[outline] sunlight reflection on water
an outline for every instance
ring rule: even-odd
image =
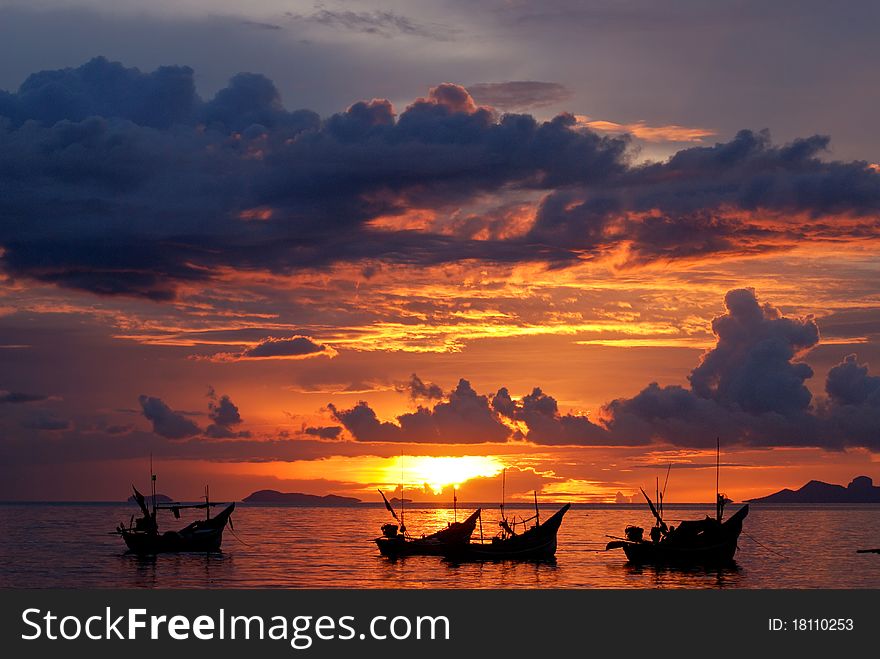
[[[557,560],[543,563],[492,562],[455,565],[436,557],[411,557],[393,562],[380,556],[373,542],[382,523],[388,522],[388,513],[381,507],[335,508],[256,507],[240,505],[234,516],[236,537],[226,530],[223,553],[208,556],[183,554],[141,558],[125,554],[120,538],[106,534],[121,520],[129,520],[132,510],[127,504],[2,504],[0,514],[0,587],[35,587],[338,588],[880,588],[880,556],[856,554],[855,549],[880,546],[880,506],[753,506],[744,528],[735,568],[683,570],[632,567],[620,551],[601,552],[609,535],[620,535],[627,524],[651,525],[650,513],[640,507],[618,506],[574,508],[566,516],[559,534]],[[415,507],[406,511],[406,524],[412,533],[432,532],[452,521],[452,510]],[[697,519],[712,512],[710,508],[666,506],[668,519]],[[485,510],[484,534],[487,539],[495,533],[496,508]],[[185,525],[168,517],[164,529]],[[531,510],[509,511],[529,517]],[[472,510],[461,507],[459,520]],[[549,515],[555,508],[546,506],[541,513]]]

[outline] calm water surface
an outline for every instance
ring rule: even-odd
[[[213,555],[163,555],[147,559],[125,554],[121,538],[106,534],[135,511],[130,504],[0,504],[0,587],[75,588],[263,588],[880,588],[880,555],[854,553],[857,548],[880,547],[880,505],[845,506],[752,506],[740,539],[735,568],[687,571],[628,566],[622,551],[598,552],[607,541],[606,534],[620,535],[627,524],[636,523],[648,529],[652,522],[649,511],[639,506],[591,506],[574,508],[567,514],[559,534],[559,549],[554,563],[525,563],[507,562],[455,565],[435,557],[410,557],[394,562],[380,556],[372,540],[389,515],[382,507],[334,508],[257,507],[240,504],[233,516],[237,538],[226,529],[222,553]],[[407,525],[412,533],[431,532],[452,520],[452,510],[415,507],[407,511]],[[709,506],[667,506],[667,520],[696,519],[713,512]],[[495,508],[484,511],[484,532],[487,538],[494,533]],[[179,521],[160,517],[164,529],[176,529],[188,523],[187,517]],[[555,509],[549,506],[541,512],[548,515]],[[514,511],[529,516],[529,510]]]

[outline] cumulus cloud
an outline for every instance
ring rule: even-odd
[[[826,379],[825,387],[829,397],[829,405],[825,411],[833,430],[837,435],[847,438],[850,443],[866,446],[876,451],[880,451],[880,376],[872,376],[868,374],[868,365],[858,363],[857,355],[847,355],[841,363],[830,369]]]
[[[707,446],[718,436],[730,442],[759,446],[818,446],[835,449],[856,445],[879,450],[880,413],[875,392],[880,378],[869,376],[867,367],[858,364],[854,355],[829,371],[826,383],[829,400],[814,404],[805,383],[814,374],[810,366],[796,360],[819,343],[819,330],[813,318],[788,318],[770,304],[760,304],[753,289],[729,291],[725,298],[727,312],[713,320],[713,330],[717,338],[716,346],[705,354],[689,376],[690,387],[649,385],[633,398],[614,400],[602,410],[610,436],[623,440],[659,441],[688,446]]]
[[[868,405],[880,406],[880,376],[869,376],[867,364],[859,364],[857,355],[852,354],[845,357],[841,363],[833,367],[828,373],[825,386],[826,391],[833,402],[840,405]]]
[[[364,400],[348,410],[341,410],[332,404],[327,406],[331,413],[358,441],[446,443],[463,444],[507,441],[511,431],[491,408],[487,396],[478,394],[466,379],[461,379],[455,389],[449,392],[445,401],[438,403],[431,408],[419,406],[416,411],[399,415],[394,423],[379,420],[374,410]]]
[[[212,355],[208,359],[221,362],[251,360],[290,359],[303,359],[321,356],[332,357],[336,356],[337,351],[329,345],[318,343],[310,337],[297,335],[283,338],[268,337],[257,344],[238,353],[219,353]]]
[[[818,344],[820,331],[812,318],[796,319],[783,317],[778,309],[769,304],[760,305],[753,289],[730,290],[725,297],[727,313],[714,319],[712,329],[717,338],[716,346],[705,355],[689,377],[693,393],[702,398],[711,398],[728,407],[735,405],[747,412],[759,414],[766,412],[786,413],[807,410],[811,400],[811,393],[803,383],[814,374],[806,363],[793,363],[792,359]]]
[[[743,130],[729,142],[680,150],[666,162],[635,166],[604,184],[602,189],[578,187],[554,191],[543,200],[529,238],[552,244],[580,245],[583,249],[598,250],[613,244],[628,249],[626,265],[693,258],[722,253],[749,254],[784,248],[797,241],[850,236],[877,236],[875,223],[869,220],[880,211],[880,176],[864,162],[827,162],[820,158],[830,142],[826,136],[813,136],[780,146],[772,144],[769,133]]]
[[[441,387],[433,383],[426,383],[414,373],[413,373],[409,381],[397,385],[396,389],[401,392],[408,394],[411,399],[415,400],[422,399],[433,400],[443,398],[443,392]]]
[[[4,273],[94,293],[172,301],[181,286],[209,282],[221,269],[282,274],[344,262],[380,261],[417,267],[472,259],[494,263],[543,262],[558,266],[615,253],[622,267],[724,254],[757,254],[813,240],[876,239],[880,207],[880,173],[867,163],[824,161],[828,138],[817,135],[776,146],[765,132],[743,131],[727,142],[681,150],[664,163],[633,165],[627,136],[600,135],[567,113],[542,122],[527,114],[497,114],[455,83],[442,83],[398,113],[386,99],[362,101],[324,120],[309,110],[287,110],[273,81],[256,73],[240,73],[208,101],[195,94],[194,72],[186,66],[162,67],[148,74],[99,57],[79,67],[33,74],[15,92],[0,92],[0,243]],[[543,197],[529,226],[494,230],[488,236],[423,229],[378,230],[371,222],[422,208],[453,221],[459,209],[505,192]]]
[[[540,108],[561,103],[571,98],[572,92],[562,84],[554,82],[532,81],[505,81],[507,82],[478,83],[468,86],[467,90],[473,98],[479,102],[500,110],[511,111],[519,111]]]
[[[236,430],[243,422],[239,409],[228,395],[217,395],[213,387],[209,387],[207,397],[209,398],[207,415],[211,423],[204,429],[188,417],[195,413],[172,410],[161,398],[144,395],[138,397],[144,417],[151,421],[154,433],[166,439],[179,440],[200,436],[216,439],[249,438],[251,432]],[[124,428],[117,432],[127,432]]]
[[[223,395],[218,398],[214,392],[213,388],[209,388],[209,395],[210,400],[208,417],[213,422],[204,430],[207,437],[218,438],[249,437],[250,433],[246,431],[236,431],[235,427],[239,426],[243,421],[238,408],[227,395]]]
[[[319,427],[306,427],[302,430],[304,434],[320,438],[321,439],[337,439],[342,431],[342,426],[321,426]]]
[[[819,329],[813,317],[791,318],[769,303],[761,303],[753,289],[735,289],[725,295],[726,312],[712,320],[717,344],[705,353],[688,377],[689,386],[649,384],[633,397],[616,399],[603,406],[595,420],[583,414],[561,413],[557,400],[538,387],[517,399],[503,386],[491,398],[477,394],[464,379],[445,401],[398,416],[394,422],[380,420],[373,409],[364,401],[345,411],[329,405],[331,413],[358,441],[396,441],[461,443],[526,440],[539,445],[632,446],[660,443],[691,447],[712,446],[717,436],[727,443],[759,447],[786,446],[817,446],[834,450],[858,446],[880,451],[880,376],[872,376],[853,354],[829,371],[826,381],[827,398],[814,401],[806,383],[814,373],[801,359],[820,342]]]
[[[159,398],[145,395],[140,395],[139,400],[144,417],[151,421],[154,433],[168,439],[182,439],[191,437],[201,434],[202,430],[197,424],[188,418],[184,413],[172,410],[164,401]]]
[[[592,423],[586,415],[560,414],[556,399],[544,393],[541,388],[535,387],[532,392],[514,402],[506,388],[501,388],[492,400],[492,406],[495,411],[509,419],[523,422],[528,430],[524,437],[529,441],[544,445],[569,445],[607,443],[607,433],[602,426]]]

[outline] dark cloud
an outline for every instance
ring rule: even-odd
[[[477,102],[502,110],[511,111],[519,111],[540,108],[561,103],[570,99],[572,95],[572,91],[560,83],[552,82],[530,81],[507,81],[509,82],[479,83],[468,86],[468,91]]]
[[[504,260],[574,258],[561,249],[554,255],[538,247],[460,239],[444,235],[371,230],[367,224],[374,216],[399,214],[412,205],[454,204],[505,186],[543,188],[601,179],[621,170],[626,141],[577,131],[570,116],[542,123],[526,115],[508,115],[497,121],[491,111],[477,107],[463,87],[442,84],[396,117],[387,101],[361,102],[321,123],[313,112],[284,110],[275,85],[258,74],[239,74],[210,101],[202,101],[193,92],[192,71],[182,66],[146,74],[99,58],[78,68],[35,74],[15,93],[4,93],[0,113],[10,119],[0,123],[0,184],[5,192],[0,203],[0,244],[4,249],[2,264],[7,273],[101,294],[141,296],[161,301],[173,298],[178,284],[211,279],[217,266],[285,272],[342,261],[378,258],[419,264],[473,258]]]
[[[529,238],[551,244],[595,250],[611,245],[624,244],[628,250],[627,265],[692,258],[722,253],[757,253],[787,247],[799,240],[839,237],[877,236],[876,214],[880,211],[880,174],[865,162],[828,162],[819,158],[830,143],[827,137],[815,136],[780,146],[773,145],[767,132],[740,131],[730,142],[681,150],[666,162],[636,166],[603,185],[602,189],[583,188],[554,191],[543,200]]]
[[[105,295],[126,295],[168,302],[182,285],[205,284],[221,269],[286,273],[338,263],[374,261],[420,266],[474,259],[493,263],[546,262],[557,266],[624,248],[624,265],[697,258],[720,253],[750,254],[785,248],[802,241],[876,237],[880,195],[880,174],[863,162],[830,162],[820,159],[829,141],[820,135],[775,146],[766,133],[743,131],[727,143],[684,149],[662,164],[632,165],[626,138],[601,136],[584,128],[568,113],[541,123],[528,114],[498,114],[477,104],[464,87],[444,82],[397,114],[387,100],[363,101],[323,121],[314,112],[286,110],[276,86],[257,73],[239,73],[209,101],[197,96],[189,67],[163,67],[149,74],[98,58],[79,67],[33,74],[15,92],[0,93],[0,226],[1,265],[7,274]],[[501,193],[545,194],[532,227],[510,234],[498,227],[483,241],[473,232],[376,229],[371,220],[398,217],[412,209],[429,209],[453,222],[459,209]]]
[[[337,354],[336,350],[330,346],[319,343],[309,337],[296,335],[291,337],[281,338],[270,337],[264,339],[255,346],[247,348],[239,353],[220,353],[209,356],[212,361],[229,361],[279,359],[302,359],[319,356],[333,357]]]
[[[825,388],[831,400],[835,403],[841,405],[867,405],[880,406],[880,376],[868,376],[868,366],[864,364],[859,364],[855,353],[845,357],[843,361],[829,370],[826,380]]]
[[[445,40],[451,37],[453,30],[444,26],[424,24],[390,10],[360,11],[319,9],[313,13],[306,15],[287,13],[288,17],[295,21],[304,22],[347,31],[380,36],[387,38],[404,35],[441,40]]]
[[[321,439],[337,439],[340,435],[342,431],[342,426],[322,426],[320,427],[307,427],[302,430],[304,434],[317,437]]]
[[[209,397],[210,397],[208,418],[213,422],[205,430],[205,435],[214,438],[248,437],[250,433],[246,431],[236,431],[235,427],[239,426],[243,421],[238,408],[226,394],[217,398],[213,388],[209,388]]]
[[[0,404],[8,403],[12,404],[44,401],[48,399],[48,396],[39,394],[33,394],[20,392],[0,390]]]
[[[374,442],[403,441],[401,434],[401,426],[392,423],[380,421],[375,412],[365,401],[360,401],[353,407],[346,410],[340,410],[332,402],[327,406],[332,416],[344,426],[355,439],[366,442]]]
[[[115,424],[113,425],[107,426],[104,430],[107,434],[112,435],[117,435],[128,434],[134,430],[134,426],[128,425]]]
[[[760,303],[753,289],[735,289],[725,295],[726,312],[712,320],[717,345],[705,353],[688,378],[690,386],[650,384],[633,397],[613,400],[602,408],[596,421],[583,414],[561,413],[556,399],[539,388],[517,400],[503,387],[491,399],[477,394],[464,379],[448,397],[448,401],[398,416],[395,423],[379,420],[374,410],[364,401],[345,411],[329,406],[332,415],[359,441],[394,441],[464,443],[483,441],[525,440],[540,445],[604,446],[634,446],[658,443],[690,447],[711,447],[719,436],[725,443],[759,447],[788,446],[814,446],[835,450],[858,446],[880,451],[880,377],[870,375],[853,354],[829,371],[826,382],[827,399],[813,400],[806,383],[813,375],[812,369],[799,359],[819,343],[819,329],[812,317],[790,318],[769,303]]]
[[[398,385],[397,390],[408,394],[411,399],[416,400],[422,399],[431,400],[439,399],[443,398],[443,392],[441,387],[433,383],[426,383],[414,373],[413,373],[409,381]]]
[[[364,401],[347,410],[340,410],[332,404],[327,406],[331,413],[358,441],[446,443],[463,444],[506,441],[512,432],[491,408],[487,396],[476,393],[467,380],[461,379],[455,389],[449,392],[446,401],[437,403],[433,408],[419,407],[416,411],[398,416],[395,423],[380,421],[372,408]]]
[[[710,398],[729,408],[734,405],[749,413],[777,412],[782,414],[806,410],[811,402],[811,393],[803,383],[813,375],[812,369],[805,363],[792,363],[793,358],[818,344],[820,331],[812,318],[796,319],[783,317],[777,309],[768,304],[760,305],[753,290],[741,289],[729,291],[724,298],[728,313],[713,319],[712,328],[717,338],[716,346],[705,355],[689,377],[693,393],[702,398]]]
[[[829,371],[826,382],[829,400],[812,404],[812,397],[804,382],[814,375],[809,366],[795,360],[820,342],[818,327],[812,318],[788,318],[772,305],[759,303],[753,290],[740,289],[728,292],[725,298],[727,312],[712,322],[718,343],[706,353],[689,377],[690,387],[650,385],[632,398],[612,401],[603,410],[610,436],[621,441],[661,441],[684,446],[708,446],[716,436],[729,442],[760,446],[818,446],[831,449],[859,446],[880,450],[877,439],[880,428],[880,378],[868,375],[868,369],[851,356]]]
[[[145,395],[140,395],[139,400],[144,417],[152,422],[153,432],[162,437],[169,439],[182,439],[192,437],[202,433],[201,428],[182,413],[173,410],[159,398]]]
[[[44,410],[36,410],[27,417],[22,423],[22,427],[33,430],[58,431],[70,429],[71,425],[70,420],[60,418],[50,411]]]
[[[506,388],[500,389],[492,400],[492,408],[500,414],[513,420],[525,422],[528,430],[524,438],[537,444],[554,445],[602,444],[608,441],[606,432],[604,428],[591,422],[586,415],[560,414],[556,399],[544,393],[541,389],[536,387],[520,400],[514,402]]]
[[[875,451],[880,451],[880,377],[869,375],[867,365],[859,364],[857,355],[848,355],[841,363],[830,369],[826,379],[826,390],[829,396],[828,406],[823,410],[835,434],[844,438],[848,443],[860,446],[865,446]]]

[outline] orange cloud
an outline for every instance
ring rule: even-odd
[[[603,120],[595,120],[585,115],[575,115],[578,125],[597,131],[611,133],[628,133],[647,142],[701,142],[704,138],[716,135],[717,131],[710,129],[694,127],[687,127],[674,124],[655,126],[648,125],[645,121],[624,124]]]

